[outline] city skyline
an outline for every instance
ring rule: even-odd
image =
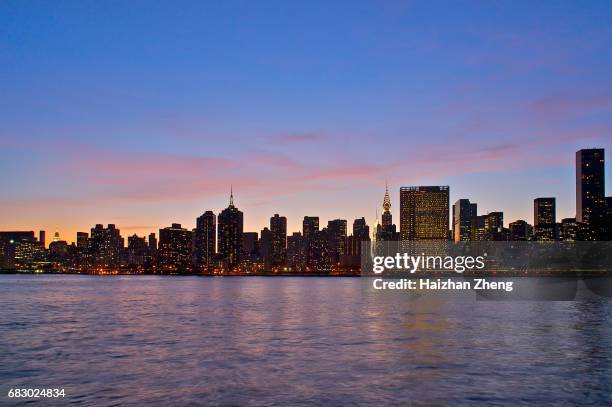
[[[269,227],[264,227],[260,233],[244,230],[244,213],[235,205],[232,186],[227,207],[215,215],[214,211],[207,210],[197,218],[195,228],[186,228],[178,222],[159,229],[158,236],[151,232],[147,238],[128,234],[128,246],[115,224],[97,224],[88,232],[77,232],[77,244],[69,244],[56,233],[46,249],[46,231],[40,229],[38,239],[33,231],[0,231],[0,267],[4,270],[26,270],[98,273],[200,273],[204,274],[315,273],[337,275],[350,275],[363,269],[363,242],[372,241],[371,252],[384,252],[399,242],[403,246],[410,246],[412,242],[436,245],[464,241],[542,241],[549,242],[608,241],[612,239],[612,197],[605,195],[605,149],[581,149],[575,153],[576,216],[557,220],[556,197],[540,197],[533,200],[533,225],[524,220],[516,220],[505,227],[503,210],[479,214],[478,203],[463,197],[450,206],[450,186],[419,186],[401,187],[399,191],[399,234],[390,210],[392,205],[387,184],[382,201],[380,223],[377,215],[371,229],[364,217],[354,219],[350,234],[348,219],[330,219],[324,228],[318,216],[304,215],[302,222],[302,231],[287,236],[287,218],[276,213],[269,218]]]
[[[448,4],[441,8],[429,3],[373,2],[286,4],[209,4],[185,1],[179,5],[150,4],[145,16],[137,4],[70,3],[33,5],[22,2],[0,3],[0,23],[6,34],[0,40],[0,85],[4,91],[0,106],[0,170],[2,227],[7,229],[42,228],[72,241],[77,232],[101,221],[117,224],[124,232],[145,235],[166,225],[168,220],[190,226],[203,207],[223,209],[231,183],[242,208],[248,209],[244,230],[261,230],[271,214],[282,211],[289,233],[299,230],[301,216],[316,213],[323,219],[366,217],[370,223],[379,205],[378,196],[385,179],[393,191],[404,185],[451,185],[450,203],[469,195],[483,212],[504,208],[505,220],[528,219],[534,208],[527,202],[541,196],[556,196],[558,217],[574,216],[572,152],[589,145],[612,149],[612,81],[610,75],[612,37],[609,30],[610,3],[568,4],[527,2]],[[392,205],[393,216],[399,220],[399,205]]]
[[[576,204],[573,216],[561,216],[557,214],[557,197],[539,197],[532,199],[531,217],[509,220],[503,208],[482,212],[478,204],[469,198],[459,198],[453,203],[450,197],[451,186],[401,186],[398,191],[397,205],[392,204],[388,184],[385,184],[385,192],[374,219],[370,221],[365,217],[354,217],[355,221],[363,218],[365,228],[372,227],[369,238],[379,233],[374,226],[392,226],[384,240],[478,240],[473,231],[475,218],[483,218],[483,222],[494,222],[497,227],[506,228],[510,234],[514,224],[523,222],[539,240],[554,240],[559,238],[557,229],[565,220],[572,219],[581,224],[589,221],[580,219],[584,210],[583,206],[591,207],[587,212],[592,210],[593,201],[585,202],[583,197],[597,195],[601,207],[600,220],[603,224],[612,198],[606,196],[605,179],[605,148],[578,149],[575,153],[575,176]],[[242,246],[242,239],[237,238],[245,234],[254,234],[256,239],[264,238],[263,231],[270,233],[272,247],[281,245],[276,234],[280,233],[286,238],[283,246],[287,246],[287,237],[296,234],[308,235],[307,230],[326,223],[319,215],[305,215],[299,219],[301,226],[297,231],[289,231],[287,217],[276,213],[268,218],[269,223],[254,231],[244,228],[244,212],[234,205],[234,186],[230,186],[229,205],[217,211],[207,209],[196,218],[193,226],[172,221],[170,227],[162,225],[145,235],[127,232],[126,237],[158,238],[162,230],[170,228],[194,231],[194,241],[200,246],[193,254],[199,264],[205,256],[197,251],[222,251],[216,242],[221,240],[221,232],[234,217],[239,226],[232,225],[229,233]],[[77,244],[81,235],[87,236],[87,232],[77,231],[73,241],[55,231],[52,239]],[[46,238],[48,230],[39,228],[30,230],[39,234],[39,241],[43,241],[46,248],[52,240]],[[335,217],[326,221],[329,225],[339,221],[344,221],[344,234],[348,236],[346,223],[350,218]],[[92,231],[106,224],[114,229],[121,230],[115,223],[95,223]],[[391,209],[395,206],[399,207],[397,218]],[[311,219],[316,219],[316,226],[307,226]],[[12,229],[21,233],[32,228]],[[432,219],[436,226],[431,226]],[[397,223],[392,219],[399,219]]]

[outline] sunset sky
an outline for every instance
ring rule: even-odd
[[[231,184],[237,206],[245,212],[245,231],[259,231],[275,212],[288,217],[289,232],[300,230],[303,215],[320,216],[324,225],[328,219],[366,217],[370,225],[382,203],[385,181],[389,183],[395,220],[399,221],[398,187],[412,185],[450,185],[451,202],[466,197],[478,203],[480,212],[504,210],[506,223],[521,218],[533,222],[533,199],[542,196],[557,196],[558,218],[575,216],[574,152],[580,148],[603,147],[612,161],[612,2],[516,1],[453,2],[423,1],[277,1],[164,1],[67,1],[55,2],[1,1],[0,12],[0,230],[57,230],[67,241],[74,241],[76,231],[88,231],[94,223],[116,223],[123,235],[148,233],[177,221],[190,229],[205,210],[221,211],[227,204]],[[612,182],[607,164],[607,195],[612,195]]]

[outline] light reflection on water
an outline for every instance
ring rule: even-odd
[[[226,278],[114,276],[110,277],[40,275],[36,276],[0,276],[0,405],[9,404],[6,394],[11,387],[64,387],[68,396],[62,401],[83,405],[283,405],[433,405],[601,405],[611,403],[609,379],[612,375],[612,306],[606,301],[568,302],[500,302],[446,301],[430,297],[412,301],[401,295],[374,295],[356,278],[276,278],[256,277]],[[58,404],[41,399],[40,404]]]

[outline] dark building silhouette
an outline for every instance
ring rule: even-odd
[[[330,264],[338,264],[340,261],[340,257],[345,254],[346,250],[347,226],[347,221],[343,219],[328,220],[327,231],[328,245],[328,252]]]
[[[504,228],[503,212],[491,212],[484,216],[484,236],[483,240],[492,241],[505,241],[510,239],[510,231]]]
[[[39,233],[39,243],[44,247],[46,247],[46,233],[44,230],[40,230]]]
[[[305,251],[306,245],[305,246],[303,235],[299,232],[294,232],[293,234],[287,237],[287,266],[293,271],[301,271],[304,269],[306,262],[306,255]]]
[[[562,241],[575,241],[582,240],[581,231],[581,224],[577,223],[575,218],[564,218],[561,222],[559,233],[559,239]]]
[[[303,220],[303,227],[302,234],[305,239],[309,239],[313,237],[315,233],[319,231],[319,217],[305,216]]]
[[[77,247],[82,248],[84,249],[88,247],[89,243],[89,234],[86,232],[77,232],[76,237],[76,243]]]
[[[286,217],[276,214],[270,218],[271,246],[271,266],[276,267],[285,266],[287,259],[287,221]]]
[[[83,268],[92,265],[90,246],[89,238],[89,234],[85,232],[77,232],[76,237],[75,260],[75,265]]]
[[[128,249],[127,247],[128,255],[127,262],[128,266],[144,266],[147,262],[149,254],[149,250],[146,241],[145,237],[140,237],[135,234],[128,237]]]
[[[314,236],[309,240],[309,244],[307,258],[307,267],[312,271],[316,271],[325,273],[329,271],[331,266],[331,257],[329,253],[329,234],[327,228],[323,228],[314,234]]]
[[[475,203],[471,203],[469,199],[459,199],[453,206],[453,241],[465,241],[474,240],[474,231],[473,231],[476,215],[477,206]]]
[[[509,224],[510,240],[515,241],[526,241],[531,240],[533,233],[533,227],[527,222],[523,220],[518,220]]]
[[[260,238],[258,243],[261,259],[264,264],[264,268],[269,270],[272,266],[272,233],[268,227],[264,227],[260,233]]]
[[[612,197],[606,197],[606,210],[607,216],[606,215],[605,237],[607,241],[612,240]]]
[[[216,250],[216,238],[217,234],[216,227],[216,215],[211,211],[206,211],[205,213],[196,219],[196,227],[194,230],[194,264],[199,269],[210,269],[213,267]]]
[[[243,213],[234,206],[233,199],[233,192],[231,190],[229,206],[220,213],[218,217],[218,251],[220,257],[230,270],[237,267],[240,263],[242,252]]]
[[[159,266],[163,271],[176,272],[187,272],[191,270],[192,260],[192,254],[193,232],[181,227],[181,224],[174,223],[170,226],[159,230],[159,241],[157,259]]]
[[[361,242],[371,240],[370,235],[370,229],[364,217],[361,218],[358,218],[354,220],[352,228],[353,236]]]
[[[0,267],[10,269],[18,267],[27,267],[32,263],[44,260],[44,248],[36,239],[34,231],[7,231],[5,232],[0,232]]]
[[[119,229],[116,228],[114,224],[108,224],[106,229],[102,224],[98,224],[91,229],[89,245],[91,259],[93,267],[104,268],[116,268],[120,266],[121,254],[124,247],[124,239],[121,237]]]
[[[400,236],[402,241],[420,241],[435,240],[444,241],[448,240],[449,230],[449,186],[417,186],[415,187],[402,187],[400,190]]]
[[[313,272],[323,260],[320,258],[322,249],[320,246],[319,221],[319,217],[305,216],[303,219],[302,231],[304,247],[304,252],[305,254],[307,267]]]
[[[556,212],[556,202],[555,198],[550,197],[548,198],[536,198],[534,201],[534,239],[540,241],[547,241],[556,240],[557,235]]]
[[[68,265],[72,259],[70,255],[68,243],[64,240],[60,239],[59,235],[56,231],[53,241],[49,245],[49,260],[56,263],[63,265]]]
[[[259,256],[259,247],[258,243],[259,237],[257,232],[243,232],[242,247],[244,257],[252,261],[258,260]]]
[[[148,241],[149,255],[151,261],[154,265],[156,263],[157,253],[158,244],[157,239],[155,233],[150,233],[148,237]]]
[[[601,238],[604,233],[605,215],[605,164],[604,149],[583,149],[576,152],[576,222],[583,223],[592,231],[591,236],[594,240]]]

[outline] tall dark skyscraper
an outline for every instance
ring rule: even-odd
[[[305,239],[309,239],[315,235],[315,233],[319,231],[319,217],[305,216],[303,220],[303,227],[302,234]]]
[[[592,232],[593,237],[597,238],[601,237],[605,215],[605,164],[604,149],[583,149],[576,152],[576,221],[580,223],[585,223]]]
[[[214,258],[216,251],[216,215],[211,211],[206,211],[205,213],[196,219],[196,227],[194,231],[194,262],[196,267],[210,269],[213,265]]]
[[[148,241],[149,255],[153,262],[154,261],[155,261],[157,254],[157,250],[158,244],[157,239],[155,233],[150,233],[148,237]]]
[[[449,230],[449,186],[417,186],[415,187],[402,187],[400,190],[400,236],[402,241],[443,240],[448,240]]]
[[[472,204],[469,199],[459,199],[453,206],[453,240],[457,242],[460,241],[468,241],[473,239],[473,234],[474,220],[477,214],[472,212],[477,208],[476,204]]]
[[[260,238],[258,244],[259,248],[259,252],[265,268],[269,269],[272,265],[272,233],[268,227],[264,227],[260,233]]]
[[[241,259],[242,249],[243,219],[243,213],[234,206],[233,199],[233,192],[231,190],[229,206],[220,213],[218,217],[218,251],[220,256],[226,263],[229,268],[234,268],[239,265]]]
[[[331,265],[339,263],[341,257],[346,251],[347,225],[347,221],[343,219],[328,220],[327,230],[328,244],[328,253]]]
[[[270,220],[271,242],[271,265],[274,267],[282,266],[286,264],[287,254],[287,221],[286,217],[275,214]]]
[[[187,271],[191,269],[192,259],[193,232],[181,227],[181,224],[174,223],[170,226],[159,230],[159,243],[157,260],[160,267],[167,271]]]
[[[304,239],[300,232],[295,232],[290,236],[288,236],[287,241],[287,264],[290,269],[294,271],[302,271],[305,266],[306,261],[306,257]]]
[[[551,197],[549,198],[536,198],[534,201],[534,239],[541,241],[546,241],[555,240],[557,235],[556,228],[557,230],[556,219],[556,199]]]
[[[40,230],[39,233],[39,243],[44,247],[46,247],[46,233],[44,230]]]
[[[322,253],[321,240],[319,232],[319,217],[309,216],[304,216],[303,221],[303,227],[302,231],[305,257],[305,260],[308,266],[311,270],[315,270],[322,261]]]

